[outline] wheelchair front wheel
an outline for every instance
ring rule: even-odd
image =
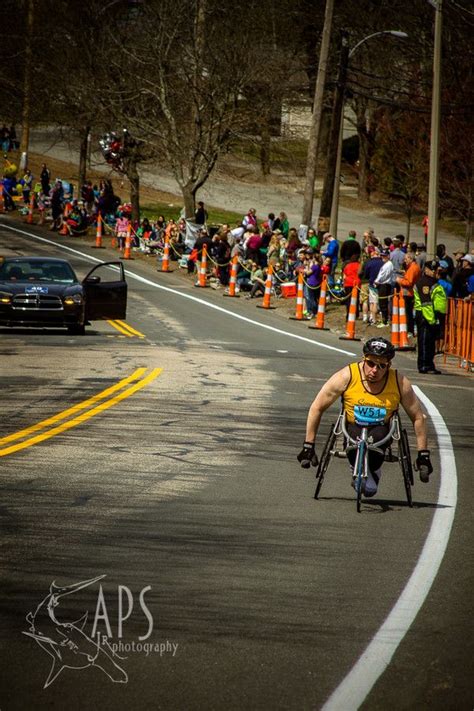
[[[316,473],[316,477],[318,481],[315,492],[314,498],[318,499],[325,475],[329,465],[332,454],[331,450],[333,449],[336,440],[335,429],[335,425],[332,425],[330,433],[324,446]]]
[[[407,500],[409,507],[413,507],[411,487],[414,483],[413,470],[409,445],[407,432],[404,428],[400,433],[399,448],[399,460],[404,482]]]

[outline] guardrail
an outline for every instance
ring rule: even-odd
[[[474,369],[474,302],[450,298],[448,301],[448,310],[446,318],[446,322],[444,346],[444,362],[446,363],[447,356],[458,357],[458,366],[468,370]]]

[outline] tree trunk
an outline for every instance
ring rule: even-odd
[[[181,185],[181,189],[183,197],[185,213],[185,219],[193,219],[195,211],[195,193],[190,183],[185,185]]]
[[[130,182],[130,200],[132,207],[132,219],[137,222],[140,218],[140,180],[137,168],[137,162],[131,159],[127,168],[127,176]]]
[[[306,166],[305,185],[303,200],[302,220],[302,224],[309,226],[311,224],[313,207],[317,159],[318,155],[318,146],[327,67],[334,5],[334,0],[326,0],[325,15],[319,59],[317,79],[313,104],[312,118],[310,127]]]
[[[328,230],[323,228],[330,220],[334,191],[334,185],[337,166],[338,149],[341,123],[343,118],[344,95],[348,63],[349,50],[347,34],[344,30],[341,34],[340,60],[336,87],[334,93],[333,105],[329,138],[328,154],[326,160],[326,168],[323,185],[320,205],[318,225],[318,236],[321,237]]]
[[[88,155],[89,140],[90,126],[85,126],[81,134],[79,161],[78,193],[78,197],[80,197],[81,189],[86,180],[87,161]]]

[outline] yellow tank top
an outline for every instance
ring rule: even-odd
[[[396,370],[389,369],[387,378],[382,390],[379,394],[374,394],[367,391],[362,380],[358,362],[350,364],[351,378],[349,384],[342,396],[343,408],[346,414],[347,422],[354,423],[354,406],[359,405],[365,406],[382,407],[386,408],[387,414],[385,420],[386,423],[399,407],[400,399],[400,391],[399,389]]]

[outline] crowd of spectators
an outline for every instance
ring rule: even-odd
[[[236,225],[223,224],[219,227],[208,227],[208,213],[203,202],[198,202],[193,221],[166,219],[161,215],[155,220],[132,221],[131,205],[123,202],[115,195],[111,180],[104,179],[96,184],[89,180],[84,183],[76,199],[72,193],[72,186],[58,179],[53,182],[47,165],[43,162],[38,183],[34,184],[33,174],[28,170],[19,182],[15,176],[4,177],[5,209],[16,209],[11,193],[20,189],[26,207],[33,193],[39,212],[51,211],[51,230],[65,228],[70,235],[83,233],[101,217],[104,224],[115,234],[119,248],[123,250],[130,225],[131,247],[150,255],[162,252],[166,238],[170,245],[170,258],[177,260],[191,274],[196,271],[205,245],[212,274],[211,285],[217,288],[228,288],[232,258],[238,256],[237,290],[247,292],[250,299],[264,294],[266,276],[270,265],[273,270],[275,291],[279,296],[281,283],[295,281],[301,273],[304,279],[305,318],[313,318],[317,311],[319,291],[323,277],[327,276],[330,300],[343,303],[348,311],[353,288],[357,287],[357,314],[366,324],[382,328],[390,324],[392,296],[395,291],[403,293],[406,306],[408,333],[415,332],[413,313],[414,288],[423,273],[427,257],[424,243],[406,242],[404,234],[381,239],[369,228],[359,241],[353,229],[341,244],[330,232],[320,235],[312,228],[304,231],[291,227],[286,212],[269,213],[264,220],[259,220],[255,209],[251,207]],[[474,256],[458,251],[450,257],[442,243],[437,248],[436,278],[448,297],[471,298],[474,291]],[[3,140],[11,140],[11,131],[4,126],[1,135]]]

